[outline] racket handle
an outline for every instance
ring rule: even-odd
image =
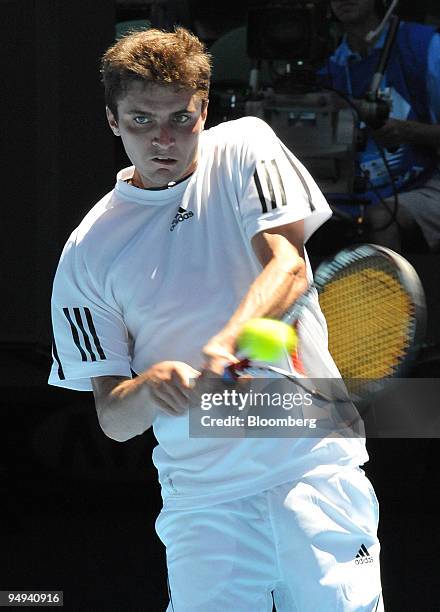
[[[231,364],[225,368],[222,378],[224,382],[232,383],[238,380],[241,371],[250,366],[250,360],[245,358],[236,363]]]

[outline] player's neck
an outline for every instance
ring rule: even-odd
[[[141,176],[137,170],[135,169],[132,177],[128,180],[129,184],[136,187],[140,189],[149,190],[158,190],[167,189],[180,183],[187,179],[187,178],[193,174],[198,164],[194,163],[187,171],[184,175],[175,181],[171,181],[171,182],[164,185],[154,186],[145,186]]]

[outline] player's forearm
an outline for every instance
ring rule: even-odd
[[[287,249],[275,254],[252,284],[244,298],[224,329],[221,334],[235,339],[244,322],[255,317],[267,317],[280,318],[289,307],[307,288],[306,268],[303,258],[299,256],[295,248],[288,245]]]
[[[99,423],[105,434],[116,441],[122,442],[141,434],[151,426],[157,411],[151,399],[147,385],[143,383],[142,376],[134,379],[123,380],[117,384],[110,378],[100,382],[99,395],[95,393],[95,400]]]

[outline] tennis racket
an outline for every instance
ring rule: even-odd
[[[313,285],[290,307],[281,319],[289,324],[293,324],[300,319],[302,310],[307,307],[314,287],[318,292],[320,305],[327,321],[330,352],[354,401],[364,400],[382,387],[381,383],[389,378],[406,376],[418,352],[425,334],[426,322],[426,308],[423,287],[415,270],[406,259],[388,248],[371,244],[365,244],[340,250],[333,258],[322,262],[315,272]],[[253,374],[258,370],[267,371],[268,375],[286,376],[307,389],[307,379],[299,379],[289,373],[270,366],[253,364],[245,360],[228,368],[232,377]],[[309,388],[317,397],[334,399],[318,388]]]

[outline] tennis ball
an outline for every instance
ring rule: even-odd
[[[289,325],[281,321],[267,318],[254,318],[246,322],[243,326],[237,339],[237,344],[239,351],[245,355],[248,359],[257,361],[274,362],[280,359],[286,350],[290,353],[295,350],[297,342],[297,338],[295,330]]]

